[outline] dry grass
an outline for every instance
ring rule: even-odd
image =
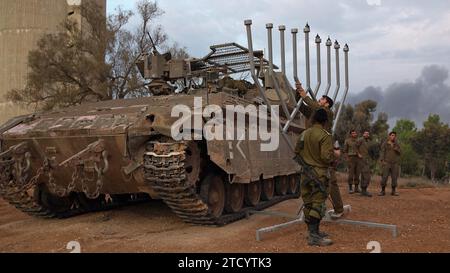
[[[403,177],[398,179],[398,184],[399,188],[435,188],[450,187],[450,183],[436,183],[427,178],[421,177]],[[381,177],[377,175],[378,176],[372,176],[371,183],[371,185],[376,185],[378,186],[381,180]],[[338,172],[337,175],[339,181],[346,181],[347,179],[347,174]],[[389,178],[388,181],[388,185],[390,185],[391,178]]]
[[[402,188],[435,188],[444,186],[443,184],[435,183],[432,181],[426,178],[420,177],[411,177],[409,178],[400,178],[398,182],[399,182],[399,187]]]

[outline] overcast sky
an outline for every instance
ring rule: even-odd
[[[350,60],[351,102],[369,97],[380,99],[380,110],[385,111],[393,118],[412,118],[420,125],[429,113],[439,113],[446,122],[450,122],[450,93],[448,71],[450,67],[450,0],[276,0],[230,0],[226,1],[208,0],[164,0],[157,3],[166,12],[158,21],[164,28],[171,39],[187,47],[190,54],[196,57],[202,57],[208,53],[210,45],[231,42],[247,45],[244,20],[252,18],[255,48],[266,49],[266,36],[265,23],[274,23],[276,31],[278,25],[284,24],[287,28],[287,51],[291,51],[291,43],[290,28],[302,30],[306,22],[310,23],[312,38],[319,33],[325,41],[328,35],[342,44],[348,43],[350,47]],[[118,5],[132,9],[137,0],[108,0],[108,11],[112,13]],[[299,72],[304,82],[304,53],[299,53]],[[275,61],[278,64],[279,37],[274,31]],[[288,75],[292,74],[292,55],[288,52],[287,57]],[[299,51],[304,52],[304,35],[299,33]],[[312,63],[315,63],[315,46],[311,38]],[[322,43],[322,55],[325,56],[326,47]],[[323,62],[323,73],[327,72]],[[315,81],[314,71],[311,80]],[[312,71],[317,70],[313,64]],[[428,95],[433,96],[428,100]]]

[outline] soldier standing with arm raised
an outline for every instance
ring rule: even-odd
[[[327,121],[324,126],[324,130],[325,128],[330,134],[333,126],[334,115],[331,109],[334,103],[332,99],[328,96],[324,96],[317,101],[315,101],[309,97],[308,97],[306,92],[303,88],[300,82],[296,82],[296,87],[297,93],[299,97],[303,98],[304,102],[300,110],[307,118],[311,120],[313,115],[318,109],[322,109],[326,111],[327,115]],[[337,183],[336,172],[335,168],[330,169],[330,196],[332,200],[334,211],[332,214],[332,218],[340,218],[344,212],[343,203],[339,187]]]
[[[301,83],[297,82],[296,87],[298,94],[303,100],[304,104],[300,108],[301,113],[307,117],[311,121],[313,115],[318,109],[323,108],[327,114],[328,120],[324,127],[327,131],[331,133],[333,124],[334,116],[333,112],[331,110],[334,104],[334,102],[331,98],[327,96],[323,96],[317,101],[314,100],[307,95],[306,91],[302,87]]]
[[[401,151],[400,145],[396,142],[397,133],[392,131],[389,135],[388,140],[382,144],[381,149],[380,161],[382,166],[382,170],[381,191],[378,196],[384,196],[387,183],[388,177],[391,176],[392,184],[391,182],[392,189],[391,196],[396,196],[400,195],[396,192],[397,184],[397,180],[399,175],[400,169],[399,165],[400,161]]]
[[[325,202],[329,193],[330,173],[330,169],[335,161],[340,155],[340,151],[333,150],[332,139],[331,135],[324,127],[328,119],[325,109],[318,109],[313,116],[313,126],[302,133],[296,146],[296,154],[302,161],[303,171],[308,173],[301,176],[301,194],[304,205],[303,210],[305,217],[305,222],[308,227],[308,244],[312,246],[327,246],[333,244],[326,233],[321,233],[319,228],[321,220],[325,216],[326,208]]]

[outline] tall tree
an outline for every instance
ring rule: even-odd
[[[351,129],[353,125],[352,122],[354,114],[354,108],[349,104],[347,105],[342,105],[342,109],[340,118],[336,127],[335,137],[339,142],[342,146],[344,144],[345,140],[348,136]],[[337,104],[335,108],[336,108],[337,111],[341,105]]]
[[[393,130],[397,133],[397,138],[402,150],[401,159],[401,166],[402,174],[413,175],[420,175],[420,165],[423,165],[423,161],[420,160],[420,157],[417,153],[413,148],[411,141],[417,134],[417,129],[415,124],[413,121],[405,119],[401,119],[396,122],[396,125]]]
[[[81,10],[82,22],[79,26],[79,21],[68,18],[61,25],[61,31],[56,34],[44,35],[38,42],[37,49],[30,52],[28,61],[30,69],[26,88],[8,91],[7,98],[11,101],[33,106],[37,109],[47,110],[79,104],[86,101],[94,101],[144,96],[150,95],[146,86],[146,82],[141,76],[136,66],[136,62],[141,58],[142,54],[150,52],[153,46],[187,55],[184,48],[179,48],[177,44],[171,46],[167,44],[167,36],[160,25],[155,24],[155,19],[164,14],[157,3],[149,0],[140,0],[136,5],[136,14],[132,11],[119,8],[107,18],[99,11],[99,6],[93,1],[84,1]],[[128,24],[133,17],[137,17],[138,25],[133,28]]]
[[[371,137],[373,141],[372,143],[373,143],[371,147],[370,146],[370,151],[374,159],[378,159],[380,156],[381,149],[381,145],[387,138],[389,129],[388,118],[388,114],[381,111],[378,115],[377,120],[372,124],[371,129]],[[378,169],[377,169],[378,172],[382,170]]]
[[[417,132],[417,128],[416,127],[415,122],[407,119],[400,119],[398,120],[397,120],[396,124],[393,130],[397,133],[397,137],[400,142],[409,143],[413,137],[414,137]]]
[[[355,105],[355,113],[352,121],[353,121],[354,125],[354,129],[361,133],[366,130],[370,131],[371,127],[371,124],[373,120],[373,113],[376,112],[377,104],[377,102],[372,100],[365,100]]]
[[[384,141],[385,141],[386,137],[387,139],[389,127],[388,120],[388,114],[383,112],[381,112],[380,114],[379,112],[377,119],[372,125],[371,129],[374,140],[380,143]]]
[[[450,129],[448,125],[441,122],[439,115],[430,115],[427,121],[425,121],[423,129],[416,134],[411,140],[413,147],[423,158],[426,166],[430,172],[430,177],[434,182],[438,178],[437,175],[438,170],[444,170],[447,159],[450,152]]]
[[[335,134],[338,141],[342,144],[349,135],[350,130],[357,130],[360,134],[364,131],[367,130],[371,131],[371,124],[373,120],[373,114],[376,110],[377,102],[370,100],[366,100],[359,103],[354,107],[350,105],[344,105],[342,111],[340,119],[337,125],[336,133]],[[337,105],[336,109],[341,106]]]

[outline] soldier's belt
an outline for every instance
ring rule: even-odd
[[[317,166],[310,165],[311,167],[312,168],[322,170],[326,170],[330,167],[319,166],[321,167]]]

